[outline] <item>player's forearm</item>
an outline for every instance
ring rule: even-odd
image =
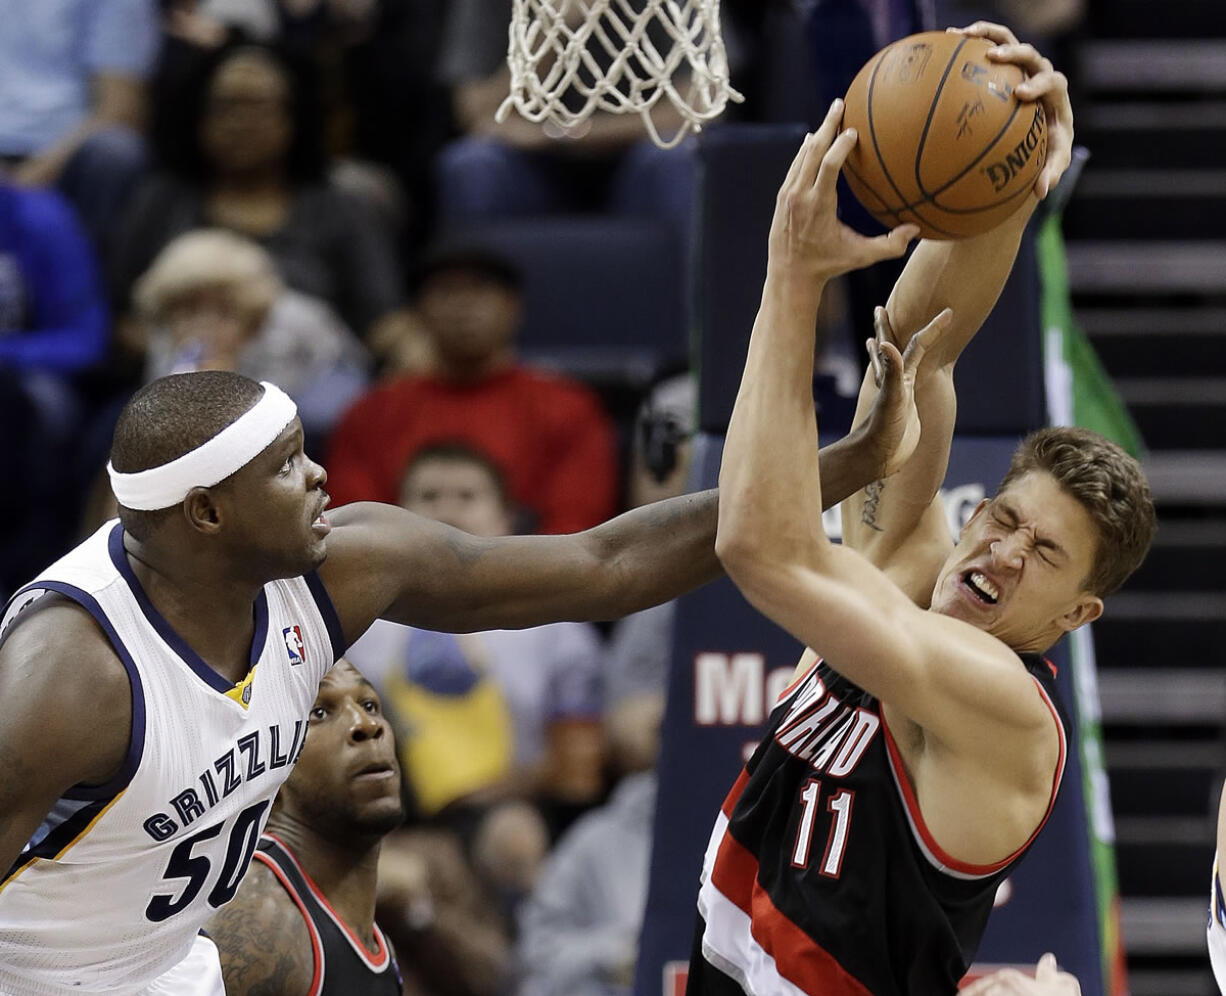
[[[926,357],[924,366],[929,369],[954,362],[982,325],[998,299],[1013,266],[1025,227],[1039,201],[1031,192],[1020,209],[995,228],[979,236],[961,240],[942,241],[924,240],[917,246],[885,305],[900,349],[941,310],[949,306],[953,312],[953,326],[943,338],[941,346]]]
[[[821,531],[812,523],[823,502],[812,384],[815,315],[823,287],[811,279],[786,269],[768,274],[761,306],[752,331],[744,372],[727,435],[720,471],[721,502],[717,548],[724,563],[745,557],[773,560],[806,548]]]

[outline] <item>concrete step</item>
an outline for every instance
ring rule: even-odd
[[[1157,535],[1145,561],[1129,580],[1128,591],[1197,592],[1226,591],[1226,520],[1220,519],[1198,520],[1160,523]]]
[[[1147,100],[1135,99],[1098,101],[1079,105],[1077,112],[1077,142],[1090,150],[1093,167],[1100,169],[1219,169],[1222,164],[1222,146],[1226,132],[1226,100],[1213,98],[1192,100],[1179,99]]]
[[[1092,237],[1096,239],[1213,239],[1221,236],[1221,219],[1226,218],[1226,169],[1097,168],[1091,159],[1064,214],[1064,230],[1069,238]]]
[[[1116,840],[1117,867],[1121,894],[1134,898],[1158,898],[1177,897],[1202,903],[1200,928],[1203,933],[1214,850],[1212,839],[1199,842],[1172,841],[1163,839],[1148,843],[1129,843]],[[1186,924],[1181,923],[1177,935],[1186,938]]]
[[[1074,294],[1102,294],[1126,296],[1198,294],[1208,295],[1221,294],[1226,285],[1226,240],[1168,241],[1103,241],[1078,239],[1067,243],[1068,264],[1071,289]]]
[[[1185,376],[1192,370],[1201,376],[1226,376],[1226,308],[1193,305],[1184,307],[1142,308],[1083,307],[1077,310],[1078,323],[1091,340],[1107,371],[1115,378]]]
[[[1082,42],[1077,48],[1076,71],[1079,84],[1086,89],[1118,92],[1139,92],[1148,94],[1166,92],[1205,93],[1226,91],[1226,38],[1181,39],[1098,39]]]
[[[1124,821],[1151,818],[1155,814],[1166,816],[1208,821],[1210,835],[1217,810],[1222,784],[1222,774],[1226,761],[1226,753],[1220,745],[1155,744],[1143,746],[1147,754],[1156,754],[1172,748],[1176,750],[1205,746],[1215,757],[1212,762],[1185,765],[1159,766],[1146,763],[1124,764],[1108,762],[1112,807],[1117,823],[1117,835],[1122,839],[1130,832],[1134,837],[1151,832],[1185,832],[1188,828],[1158,827],[1135,824],[1130,826]]]
[[[1211,670],[1226,667],[1226,593],[1161,593],[1125,591],[1107,598],[1104,614],[1093,626],[1096,655],[1101,668],[1147,670],[1156,666]]]
[[[1165,0],[1160,5],[1148,0],[1093,0],[1088,5],[1086,33],[1095,38],[1203,38],[1226,33],[1221,14],[1221,0]]]
[[[1226,450],[1226,378],[1192,377],[1165,377],[1161,378],[1120,378],[1115,381],[1117,391],[1133,416],[1148,447],[1158,450],[1185,449]]]
[[[1220,665],[1204,668],[1184,667],[1181,662],[1152,660],[1149,668],[1128,668],[1103,664],[1098,674],[1103,723],[1136,725],[1157,724],[1176,726],[1220,726],[1226,716],[1226,670]]]

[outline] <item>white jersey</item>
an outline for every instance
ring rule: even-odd
[[[147,598],[124,553],[122,526],[109,523],[14,596],[0,621],[2,635],[28,606],[49,591],[70,597],[91,613],[127,670],[132,690],[132,734],[121,773],[103,786],[78,786],[63,795],[0,883],[0,993],[30,995],[92,992],[137,993],[187,955],[203,922],[233,897],[255,849],[276,792],[290,772],[302,748],[319,681],[343,650],[340,626],[328,595],[315,574],[267,584],[255,603],[255,630],[248,676],[235,687],[213,670],[176,634]]]
[[[1226,995],[1226,897],[1224,897],[1219,868],[1219,855],[1215,853],[1211,890],[1207,934],[1207,940],[1212,968],[1220,991]]]

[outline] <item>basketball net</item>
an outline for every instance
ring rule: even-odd
[[[530,122],[551,122],[562,135],[578,138],[587,131],[586,121],[597,109],[614,113],[639,113],[652,140],[662,148],[673,148],[688,134],[722,113],[729,99],[740,103],[742,96],[731,87],[719,18],[719,0],[514,0],[507,60],[511,78],[509,95],[497,111],[496,120],[503,122],[513,107]],[[681,127],[669,139],[661,138],[650,113],[664,99],[683,117]],[[657,40],[670,39],[663,52]]]

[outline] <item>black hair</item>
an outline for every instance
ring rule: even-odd
[[[259,52],[273,62],[286,77],[289,91],[292,138],[286,157],[286,172],[291,181],[310,182],[324,179],[327,163],[318,72],[309,61],[282,47],[252,41],[238,32],[217,49],[195,55],[176,77],[163,80],[153,111],[151,133],[158,160],[166,168],[180,177],[199,183],[206,181],[210,171],[209,161],[201,146],[200,133],[210,85],[216,73],[232,56],[245,51]]]
[[[401,477],[403,483],[417,467],[424,463],[432,461],[473,464],[480,467],[488,474],[504,507],[510,507],[511,502],[505,474],[501,466],[485,453],[466,442],[448,440],[428,444],[415,451],[407,463]]]
[[[113,468],[122,473],[133,473],[166,464],[200,446],[253,407],[263,393],[263,387],[252,379],[228,371],[201,371],[158,378],[137,391],[125,405],[115,427],[110,458]],[[120,504],[119,513],[125,529],[141,542],[174,512],[175,508],[146,511],[128,509]]]

